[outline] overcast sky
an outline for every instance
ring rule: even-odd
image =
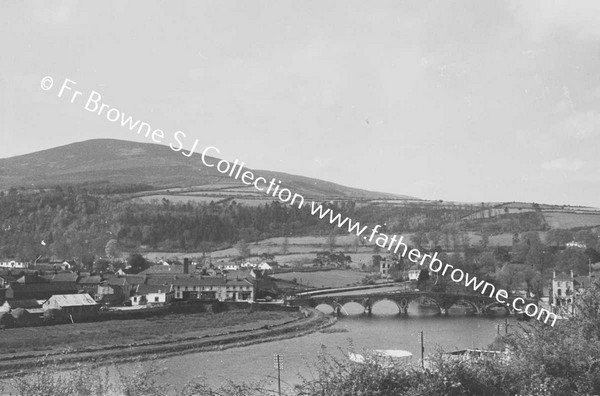
[[[167,131],[182,130],[205,146],[217,146],[227,160],[242,159],[250,168],[275,170],[324,179],[350,186],[432,199],[471,201],[519,201],[600,206],[600,1],[309,1],[222,1],[0,2],[0,157],[9,157],[93,138],[144,139],[40,88],[40,78],[50,74],[57,82],[70,77],[83,92],[98,91],[109,105]]]

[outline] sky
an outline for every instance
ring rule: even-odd
[[[243,160],[249,168],[273,170],[318,178],[353,187],[447,201],[490,202],[513,201],[600,206],[600,2],[596,1],[289,1],[211,1],[0,2],[0,158],[6,158],[97,137],[149,142],[143,137],[56,94],[65,77],[74,81],[83,101],[93,89],[102,95],[102,103],[171,133],[183,130],[190,140],[199,139],[199,147],[218,146],[222,158]],[[49,91],[41,89],[40,80],[51,75],[56,85]]]

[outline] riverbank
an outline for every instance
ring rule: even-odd
[[[175,339],[170,334],[164,334],[162,339],[133,343],[47,351],[32,351],[0,354],[0,378],[12,377],[16,374],[26,374],[42,365],[59,364],[67,368],[78,363],[109,364],[153,359],[198,352],[219,350],[297,337],[318,331],[334,324],[336,320],[313,309],[306,309],[299,313],[288,313],[276,312],[281,317],[277,320],[270,320],[266,325],[263,319],[247,324],[216,327],[216,323],[204,322],[211,328]],[[248,315],[275,315],[275,312],[244,314],[248,320]],[[107,322],[101,322],[97,326],[105,326]],[[240,312],[226,315],[240,315]],[[44,331],[44,327],[36,329]],[[70,325],[72,330],[75,325]],[[108,331],[105,327],[102,331]]]

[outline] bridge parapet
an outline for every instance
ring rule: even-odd
[[[449,309],[460,302],[471,306],[479,314],[484,313],[493,307],[501,307],[505,309],[508,315],[515,310],[512,307],[513,297],[507,299],[507,304],[501,304],[493,298],[484,295],[474,294],[459,294],[421,291],[407,291],[376,293],[362,293],[358,292],[354,294],[334,295],[336,294],[311,296],[297,301],[315,307],[321,304],[327,304],[336,310],[336,307],[341,307],[346,304],[352,302],[360,304],[365,310],[365,312],[370,313],[373,305],[377,302],[384,300],[392,301],[396,303],[399,309],[400,313],[407,313],[408,304],[416,300],[427,300],[437,305],[441,313],[447,314]]]

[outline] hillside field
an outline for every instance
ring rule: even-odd
[[[335,287],[341,287],[350,286],[359,283],[359,285],[366,275],[365,273],[352,271],[332,270],[330,271],[306,272],[292,272],[272,275],[274,278],[288,281],[292,281],[295,279],[297,283],[308,286],[320,288]]]

